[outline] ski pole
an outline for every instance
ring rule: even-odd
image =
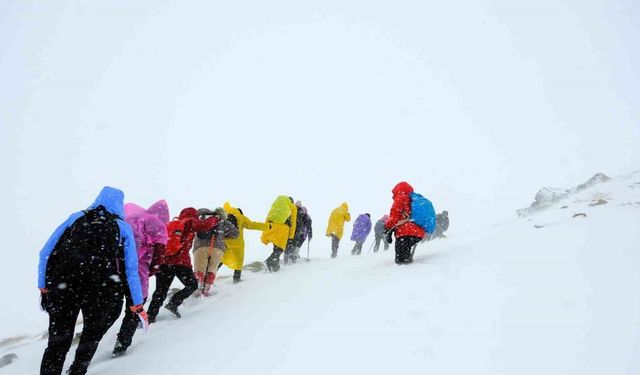
[[[307,256],[306,260],[307,262],[310,261],[309,255],[310,249],[310,240],[311,242],[310,238],[307,242],[308,246],[307,247]]]
[[[368,253],[370,253],[375,243],[375,240],[374,240],[371,245],[368,251]]]

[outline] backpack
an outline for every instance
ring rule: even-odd
[[[120,283],[125,282],[124,273],[124,248],[122,243],[120,230],[117,220],[122,220],[119,216],[111,213],[102,205],[86,212],[65,230],[51,253],[47,264],[46,279],[47,286],[61,288],[66,287],[68,283],[91,287],[97,285]]]
[[[410,194],[411,200],[411,215],[410,220],[422,228],[428,233],[433,233],[436,227],[436,214],[432,203],[427,198],[417,193],[413,192]]]
[[[215,233],[215,226],[209,230],[205,231],[200,231],[196,233],[197,238],[201,240],[210,240],[214,237]]]
[[[279,196],[272,205],[268,215],[267,220],[273,222],[273,223],[284,224],[291,215],[291,202],[288,196]]]
[[[239,229],[238,221],[235,215],[231,214],[228,214],[227,220],[232,223],[235,227],[237,229]]]
[[[168,239],[165,251],[165,256],[173,256],[179,253],[183,245],[183,241],[185,233],[185,227],[186,221],[176,218],[167,224],[167,229]]]

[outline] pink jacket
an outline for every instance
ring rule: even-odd
[[[142,288],[143,298],[148,298],[150,267],[154,254],[154,247],[157,245],[166,245],[168,237],[166,230],[166,225],[169,221],[169,211],[168,206],[165,200],[161,200],[151,205],[147,210],[133,203],[127,203],[125,206],[125,221],[132,227],[136,244],[138,256],[138,271]]]

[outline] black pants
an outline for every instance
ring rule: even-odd
[[[352,255],[360,255],[363,246],[363,242],[356,242],[356,243],[352,251]]]
[[[156,288],[153,294],[151,303],[149,304],[148,315],[150,320],[155,320],[164,301],[175,277],[177,277],[185,287],[173,295],[169,303],[176,306],[180,306],[186,298],[187,298],[198,288],[198,284],[192,269],[190,267],[174,265],[161,265],[156,277]]]
[[[380,245],[382,241],[384,244],[384,249],[385,251],[389,249],[389,244],[385,241],[383,236],[376,236],[375,238],[374,253],[379,251]]]
[[[121,310],[123,297],[122,286],[114,287],[109,287],[90,289],[85,286],[82,291],[72,287],[62,290],[53,290],[48,293],[47,308],[49,315],[49,335],[48,344],[42,359],[40,371],[41,375],[58,375],[62,373],[64,362],[73,340],[75,326],[79,313],[82,312],[83,318],[83,327],[81,337],[76,352],[74,361],[70,368],[68,373],[72,375],[80,375],[85,374],[101,340],[104,335],[117,319]]]
[[[396,238],[395,247],[395,263],[400,264],[412,263],[413,259],[412,251],[415,245],[419,243],[421,239],[417,237],[411,236],[402,237]]]
[[[124,307],[124,315],[121,326],[119,332],[117,336],[117,342],[116,346],[120,347],[124,350],[130,346],[132,342],[132,339],[137,329],[139,320],[137,315],[131,311],[129,307],[133,305],[132,300],[127,296]],[[143,303],[147,301],[145,299]]]
[[[340,240],[337,236],[332,234],[331,236],[332,242],[332,252],[331,257],[333,258],[337,257],[337,255],[339,247]]]

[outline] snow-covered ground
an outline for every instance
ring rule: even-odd
[[[212,373],[262,374],[393,373],[460,374],[639,374],[640,366],[640,236],[640,173],[633,173],[587,189],[537,214],[493,224],[489,221],[475,230],[419,246],[412,266],[398,266],[393,263],[393,250],[356,257],[347,255],[352,243],[344,241],[338,259],[328,259],[328,242],[317,237],[312,246],[312,261],[285,267],[277,274],[245,272],[245,281],[235,286],[228,277],[219,279],[214,297],[202,300],[188,300],[182,310],[184,319],[176,320],[163,312],[148,333],[137,332],[128,356],[114,360],[108,359],[117,327],[112,328],[102,342],[89,373],[110,374],[132,371],[151,374]],[[33,340],[26,343],[1,347],[1,353],[17,353],[18,361],[1,370],[6,374],[36,373],[46,341]],[[250,248],[247,261],[266,257]],[[590,206],[603,198],[607,204]]]

